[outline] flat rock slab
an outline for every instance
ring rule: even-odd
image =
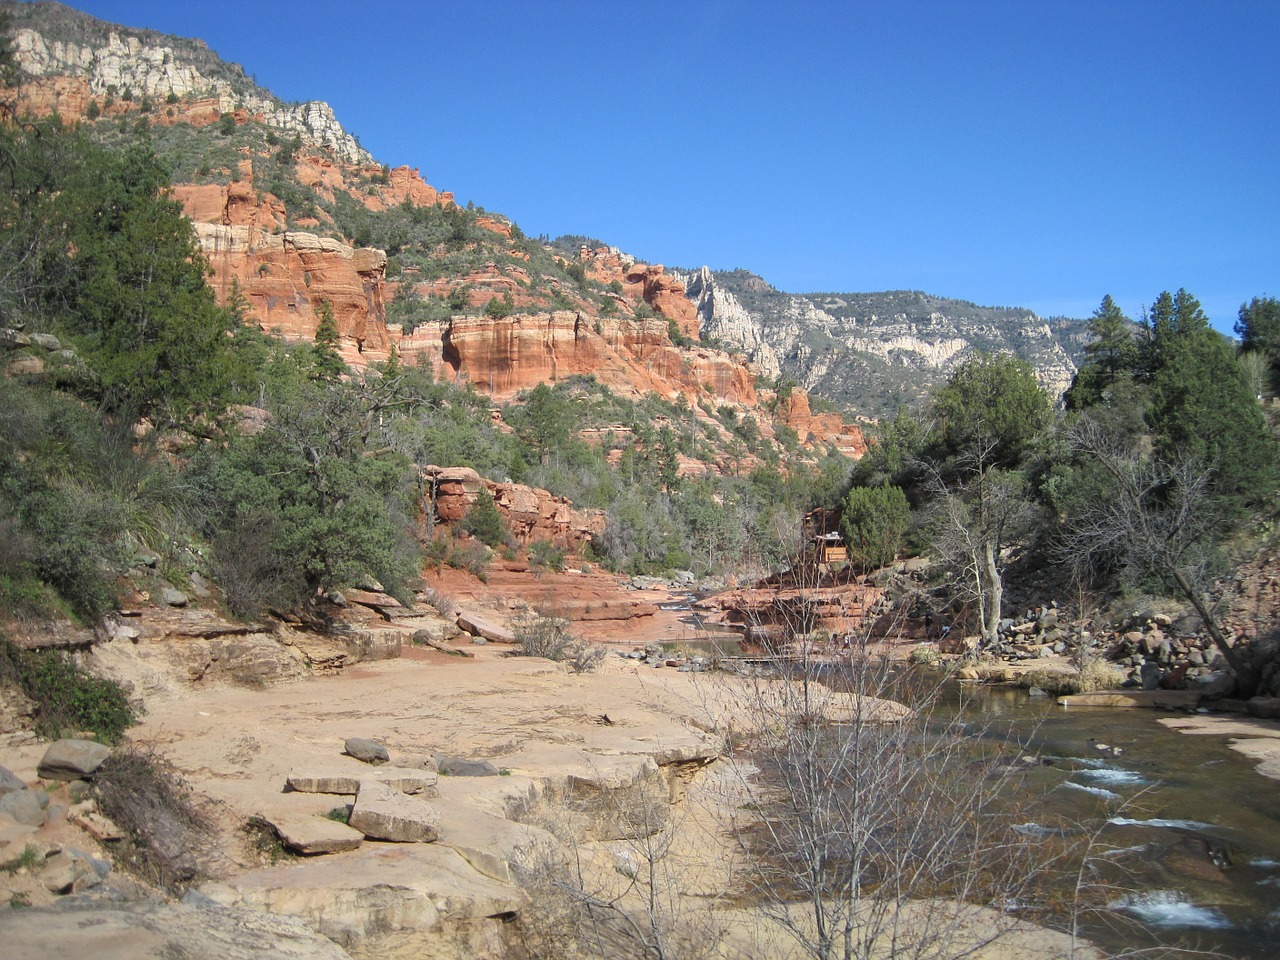
[[[300,919],[344,947],[390,931],[440,932],[468,922],[515,913],[527,903],[520,890],[477,873],[457,852],[437,844],[366,844],[353,853],[312,859],[248,872],[223,883],[205,885],[200,892],[222,903]]]
[[[345,769],[341,771],[308,773],[290,773],[286,781],[286,789],[304,793],[317,793],[354,796],[359,793],[361,782],[376,782],[381,783],[400,793],[427,797],[434,796],[438,777],[434,771],[418,769],[404,769],[381,766],[372,770],[367,767]]]
[[[437,809],[423,799],[401,793],[384,784],[372,781],[362,783],[349,819],[350,826],[361,833],[367,838],[395,842],[433,842],[440,837],[440,816]]]
[[[196,908],[182,904],[144,902],[124,904],[99,901],[64,901],[50,907],[5,911],[3,923],[4,954],[11,957],[91,957],[95,960],[171,960],[177,956],[189,960],[258,960],[264,956],[280,960],[350,960],[350,954],[297,919],[225,907],[214,903]]]
[[[514,644],[517,640],[510,630],[495,619],[478,613],[467,611],[457,613],[457,625],[466,633],[494,642]]]
[[[37,773],[40,779],[66,781],[90,778],[110,754],[109,748],[96,742],[78,739],[63,739],[52,744],[45,753],[37,768]]]
[[[1196,706],[1202,695],[1202,691],[1188,690],[1127,690],[1123,691],[1103,691],[1092,693],[1076,694],[1059,697],[1057,703],[1063,706],[1134,707],[1144,707],[1178,709]]]
[[[283,815],[263,818],[274,828],[284,844],[291,850],[304,855],[329,854],[352,851],[360,846],[364,838],[362,833],[344,823],[324,817]]]

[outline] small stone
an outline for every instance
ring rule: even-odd
[[[79,739],[64,739],[55,742],[46,751],[37,768],[37,773],[40,779],[66,781],[90,778],[111,753],[107,747],[97,742]]]
[[[345,752],[350,756],[369,764],[377,765],[389,762],[389,754],[385,746],[371,739],[353,737],[346,740],[344,746]]]

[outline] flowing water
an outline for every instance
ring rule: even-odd
[[[1044,822],[1091,820],[1099,828],[1093,852],[1099,875],[1109,883],[1105,904],[1085,933],[1111,951],[1158,945],[1218,950],[1228,958],[1280,959],[1280,783],[1255,773],[1251,762],[1228,748],[1225,737],[1180,734],[1158,723],[1162,713],[1144,709],[1065,708],[1017,690],[983,689],[954,696],[950,705],[989,736],[1013,739],[1041,762],[1023,782],[1043,799]],[[1039,825],[1028,822],[1024,830],[1034,836]]]

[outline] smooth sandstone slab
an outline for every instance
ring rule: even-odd
[[[362,843],[365,835],[345,824],[325,817],[277,815],[263,818],[274,828],[284,844],[290,849],[300,854],[309,855],[331,854],[356,850]]]
[[[457,852],[437,844],[366,844],[353,853],[317,858],[248,872],[223,883],[205,885],[200,891],[220,903],[266,911],[274,915],[297,917],[339,944],[348,945],[391,931],[437,932],[483,918],[509,916],[526,906],[526,899],[518,889],[477,873]]]
[[[433,842],[440,837],[440,815],[436,808],[422,799],[401,793],[382,783],[367,781],[362,783],[349,819],[350,826],[362,833],[367,838],[395,842]]]
[[[352,767],[330,772],[290,773],[286,781],[286,790],[307,793],[318,793],[353,796],[359,793],[361,782],[376,782],[381,783],[400,793],[429,797],[434,796],[438,777],[436,773],[427,770],[380,767],[372,768],[363,765],[359,768]]]

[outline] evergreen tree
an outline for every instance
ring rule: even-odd
[[[1271,377],[1267,387],[1274,387],[1276,373],[1280,370],[1280,301],[1272,297],[1254,297],[1249,303],[1241,306],[1234,329],[1241,342],[1241,350],[1259,352],[1266,358]]]
[[[227,334],[231,327],[229,313],[218,307],[205,280],[206,263],[197,246],[192,226],[168,191],[167,176],[146,140],[132,144],[120,155],[111,155],[77,140],[77,167],[62,185],[57,201],[70,252],[70,281],[62,290],[50,289],[48,294],[66,304],[65,325],[79,340],[107,409],[174,416],[222,401],[227,391]]]
[[[326,300],[321,300],[315,310],[319,321],[313,342],[313,357],[314,375],[317,380],[328,382],[336,382],[347,369],[337,349],[340,339],[339,333],[330,303]]]
[[[1092,315],[1088,329],[1092,339],[1085,347],[1086,358],[1065,397],[1068,409],[1082,409],[1102,401],[1106,393],[1119,377],[1133,371],[1138,361],[1138,347],[1133,324],[1107,294]]]
[[[852,487],[844,502],[841,517],[841,525],[851,561],[869,569],[881,567],[893,561],[901,545],[910,521],[910,508],[906,495],[900,487],[885,484],[877,487]]]

